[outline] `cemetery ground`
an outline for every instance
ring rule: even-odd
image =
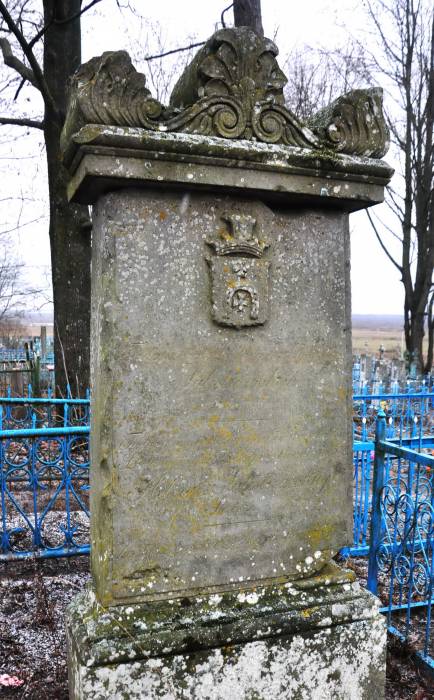
[[[352,338],[353,354],[360,354],[366,353],[378,356],[378,351],[381,344],[385,349],[385,357],[392,359],[396,359],[400,358],[403,350],[402,326],[403,324],[402,317],[391,315],[362,315],[354,314],[352,318]]]
[[[64,611],[69,602],[90,580],[89,561],[87,555],[63,559],[25,560],[0,564],[0,673],[17,677],[22,683],[15,687],[0,687],[0,698],[14,698],[22,700],[68,700]],[[386,700],[431,700],[434,696],[433,683],[423,676],[414,661],[411,648],[402,646],[389,636],[388,646]],[[353,568],[363,585],[366,575],[366,562],[361,559],[347,561],[346,566]]]

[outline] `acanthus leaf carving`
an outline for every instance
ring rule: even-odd
[[[230,96],[235,98],[249,110],[257,101],[268,100],[284,105],[283,88],[287,81],[277,62],[278,49],[272,41],[259,36],[247,26],[217,31],[206,43],[186,69],[174,88],[170,100],[171,107],[185,107],[192,104],[204,96]]]
[[[384,156],[389,146],[389,131],[383,113],[382,104],[383,92],[381,88],[371,88],[354,90],[338,98],[327,107],[316,114],[309,122],[309,126],[324,140],[327,145],[335,151],[352,155],[380,158]]]
[[[255,103],[252,113],[252,126],[253,132],[258,141],[269,143],[282,143],[286,145],[303,147],[308,148],[315,148],[320,147],[321,143],[319,139],[294,116],[286,107],[266,101]]]
[[[62,135],[63,143],[84,124],[97,124],[127,126],[138,126],[150,129],[158,128],[158,121],[163,111],[163,106],[153,98],[146,86],[145,76],[136,71],[126,50],[125,51],[106,52],[82,65],[74,75],[71,81],[70,98],[67,115]]]
[[[213,96],[203,98],[174,116],[170,117],[164,124],[164,130],[177,132],[196,133],[204,135],[214,135],[231,139],[240,138],[246,129],[246,120],[245,115],[238,101],[230,97],[223,97]]]
[[[172,94],[169,107],[165,107],[152,97],[146,86],[145,76],[135,69],[126,51],[107,52],[83,64],[72,79],[70,103],[62,136],[62,148],[66,146],[73,134],[86,124],[140,127],[153,131],[190,133],[232,139],[243,139],[315,150],[325,149],[341,153],[381,158],[388,148],[388,132],[382,110],[382,93],[380,89],[356,90],[341,97],[315,115],[306,126],[284,105],[283,89],[287,81],[276,60],[278,50],[273,42],[258,36],[247,26],[217,31],[196,55],[179,80]]]

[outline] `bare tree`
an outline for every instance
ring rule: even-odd
[[[362,49],[356,42],[350,41],[347,46],[335,52],[326,51],[316,48],[305,46],[301,49],[297,47],[289,53],[284,61],[284,71],[288,79],[288,83],[285,87],[285,97],[287,105],[302,121],[308,121],[316,112],[330,104],[335,98],[351,90],[371,82],[371,76],[366,68]]]
[[[395,218],[396,225],[386,227],[369,214],[375,233],[388,257],[401,274],[404,287],[404,331],[408,354],[420,372],[428,372],[432,370],[434,325],[432,294],[434,258],[433,164],[434,80],[434,10],[430,0],[367,0],[367,10],[373,34],[377,41],[376,50],[366,51],[372,74],[382,76],[388,84],[390,101],[394,103],[389,112],[389,125],[392,141],[399,159],[398,185],[389,188],[387,202]],[[385,240],[387,230],[400,240],[402,252],[400,261],[393,257]],[[428,332],[428,352],[424,361],[423,344],[426,328]]]
[[[80,0],[44,0],[40,2],[25,0],[0,1],[0,28],[4,36],[0,40],[0,47],[5,65],[12,71],[9,86],[15,87],[15,101],[19,98],[24,85],[31,85],[42,98],[43,114],[37,118],[2,113],[0,124],[42,130],[44,137],[48,174],[50,213],[49,233],[50,237],[54,307],[56,374],[56,384],[64,394],[68,380],[74,390],[82,394],[89,382],[90,222],[87,207],[69,203],[66,194],[67,173],[62,164],[60,149],[60,137],[67,106],[67,92],[69,79],[81,63],[81,31],[80,22],[82,14],[101,0],[90,0],[85,4]]]
[[[15,255],[11,254],[11,244],[10,237],[5,232],[0,232],[0,326],[4,325],[5,322],[20,316],[24,309],[29,306],[40,291],[30,286],[25,282],[23,274],[24,270],[24,265]]]
[[[372,84],[385,85],[386,115],[391,135],[392,155],[398,162],[397,173],[385,199],[391,213],[384,222],[375,214],[368,213],[369,220],[384,252],[393,265],[399,270],[404,288],[404,331],[408,358],[415,362],[419,372],[431,372],[434,352],[434,307],[432,282],[434,259],[433,199],[434,42],[434,12],[430,0],[366,0],[369,26],[362,36],[354,37],[346,47],[337,47],[334,51],[314,50],[306,47],[289,55],[285,65],[289,80],[286,92],[287,104],[300,118],[308,121],[314,112],[331,102],[335,97],[352,89]],[[400,243],[400,260],[393,256],[392,243]],[[426,330],[428,334],[428,350],[424,360],[423,341]]]

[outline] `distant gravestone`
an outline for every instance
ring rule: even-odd
[[[167,109],[154,100],[125,52],[106,53],[82,66],[75,78],[63,139],[65,162],[71,173],[69,192],[73,200],[94,205],[92,255],[92,474],[91,479],[92,589],[76,597],[67,614],[71,698],[382,698],[384,691],[385,626],[373,598],[330,560],[352,538],[351,363],[348,212],[380,202],[392,170],[380,160],[387,142],[379,90],[356,91],[341,98],[304,126],[284,106],[283,89],[286,79],[276,63],[276,45],[245,28],[219,30],[204,46],[179,80]]]
[[[42,361],[46,361],[47,353],[47,327],[45,326],[41,326],[40,331],[40,339],[41,347],[40,352]]]

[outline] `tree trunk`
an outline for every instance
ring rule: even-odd
[[[424,330],[425,314],[415,314],[412,318],[411,327],[412,341],[412,345],[417,372],[418,376],[423,373],[423,340],[425,332]]]
[[[425,312],[419,312],[406,303],[404,315],[404,327],[406,347],[408,355],[408,371],[410,368],[411,364],[415,364],[417,374],[420,375],[426,371],[423,360],[423,341],[425,333]]]
[[[233,9],[235,26],[247,26],[254,30],[258,35],[263,36],[264,34],[262,23],[261,10],[261,0],[234,0]]]
[[[427,313],[428,346],[427,353],[426,361],[424,369],[424,374],[428,374],[431,372],[433,363],[434,355],[434,319],[433,314],[434,296],[432,292],[428,306]]]
[[[61,162],[60,136],[67,105],[68,80],[81,63],[81,43],[80,18],[68,19],[80,12],[81,0],[44,0],[45,23],[50,25],[44,37],[44,74],[51,94],[60,113],[60,117],[45,108],[44,131],[47,158],[50,207],[50,234],[54,311],[54,338],[56,389],[59,394],[65,395],[68,383],[73,395],[83,395],[89,384],[90,304],[90,221],[87,206],[68,203],[66,195],[67,173]]]

